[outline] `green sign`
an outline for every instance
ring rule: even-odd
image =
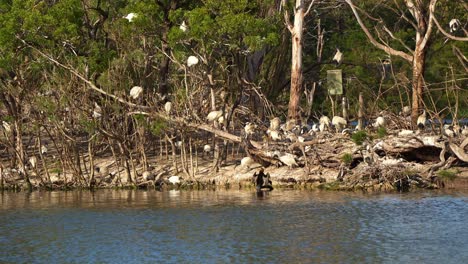
[[[328,91],[330,95],[341,95],[343,94],[342,75],[342,70],[328,70],[327,73],[327,79]]]

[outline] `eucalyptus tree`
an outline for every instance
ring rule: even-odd
[[[411,64],[412,88],[412,111],[411,116],[414,124],[423,106],[423,97],[425,88],[425,81],[424,77],[427,65],[427,55],[434,41],[434,12],[436,9],[437,0],[425,1],[402,0],[388,1],[381,3],[370,3],[361,1],[356,4],[354,0],[344,0],[351,9],[358,23],[372,45],[384,51],[390,55],[399,57]],[[447,1],[441,1],[438,7],[445,5],[458,5],[458,10],[463,9],[463,3],[458,3]],[[455,11],[455,13],[464,13],[461,11]],[[368,19],[363,20],[363,15]]]
[[[300,120],[300,116],[298,112],[300,104],[300,96],[303,89],[302,56],[304,21],[305,17],[309,14],[316,0],[304,1],[306,0],[296,0],[293,7],[294,13],[294,23],[291,23],[288,9],[287,0],[282,0],[282,6],[284,9],[284,19],[287,27],[291,34],[292,44],[292,53],[290,93],[290,96],[288,108],[288,120]]]

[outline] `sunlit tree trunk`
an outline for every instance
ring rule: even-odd
[[[424,82],[425,60],[425,54],[426,50],[420,50],[416,49],[414,56],[412,68],[412,109],[411,118],[415,123],[420,113],[419,112],[423,105],[423,98]]]
[[[426,53],[429,47],[429,39],[430,41],[433,25],[433,13],[437,0],[421,1],[405,0],[406,9],[401,10],[401,16],[413,26],[415,30],[415,46],[410,48],[402,40],[398,38],[384,25],[381,34],[385,34],[397,41],[409,52],[404,52],[393,48],[386,43],[376,39],[369,30],[367,26],[363,22],[352,0],[345,0],[352,10],[355,17],[361,28],[368,38],[371,44],[393,56],[399,56],[412,64],[412,98],[411,100],[412,110],[411,114],[413,126],[415,124],[423,104],[424,77]],[[406,16],[405,10],[410,12],[412,19]],[[361,8],[360,12],[364,12]]]
[[[312,0],[307,11],[304,6],[305,2],[304,0],[295,0],[294,17],[294,25],[290,23],[286,5],[286,0],[283,0],[283,8],[285,8],[285,20],[292,37],[292,54],[291,73],[290,94],[290,98],[288,108],[288,119],[290,120],[295,119],[296,121],[300,121],[299,107],[300,103],[300,97],[302,90],[303,81],[302,68],[302,52],[303,30],[304,19],[314,2]]]

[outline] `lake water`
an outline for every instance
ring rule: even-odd
[[[92,193],[85,191],[62,192],[0,193],[0,263],[445,263],[468,263],[468,193],[444,192],[423,192],[419,193],[366,195],[352,193],[275,190],[262,196],[257,195],[254,191],[120,191],[105,190]]]

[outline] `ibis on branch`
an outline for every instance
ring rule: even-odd
[[[333,58],[333,61],[335,61],[337,65],[341,64],[341,63],[343,59],[343,54],[337,47],[336,52]]]
[[[132,99],[137,99],[142,94],[143,90],[143,88],[139,86],[135,86],[131,88],[130,93],[130,97],[134,98]]]
[[[219,119],[223,114],[223,111],[222,110],[218,110],[216,111],[212,111],[208,114],[206,118],[208,121],[212,122]]]
[[[425,128],[426,120],[427,119],[426,115],[426,111],[424,109],[422,114],[418,116],[417,123],[418,128],[422,130]]]
[[[453,18],[455,19],[451,19],[449,23],[450,31],[452,33],[457,31],[461,25],[461,22],[457,19]]]

